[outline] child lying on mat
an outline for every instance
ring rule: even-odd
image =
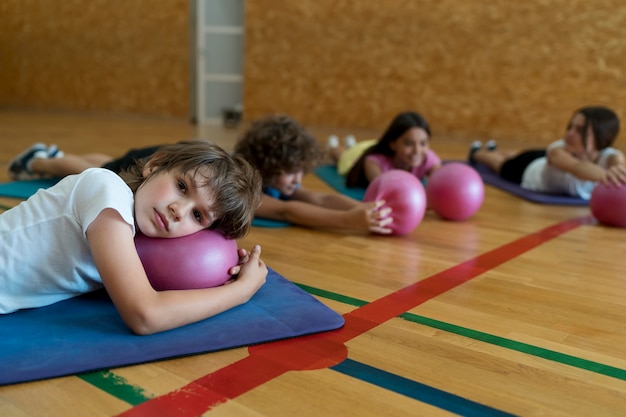
[[[386,226],[392,222],[391,208],[382,208],[384,201],[364,203],[340,194],[322,193],[304,189],[300,187],[303,174],[316,165],[320,155],[316,141],[296,122],[286,115],[267,117],[258,121],[245,133],[236,146],[236,151],[261,172],[264,194],[255,215],[261,218],[288,222],[308,227],[368,231],[385,234],[392,232]],[[43,177],[62,177],[80,172],[91,167],[101,167],[119,173],[131,166],[138,160],[149,158],[160,146],[133,149],[120,158],[115,159],[108,155],[98,153],[82,155],[65,154],[55,146],[36,143],[13,159],[9,165],[9,174],[14,179],[27,179]]]
[[[35,143],[17,156],[9,163],[8,174],[14,180],[26,180],[42,178],[61,178],[66,176],[80,173],[89,168],[105,168],[114,172],[120,173],[132,166],[139,160],[151,157],[160,147],[160,145],[136,149],[132,149],[120,158],[115,158],[109,155],[100,153],[92,153],[79,155],[65,153],[54,144],[48,145],[41,143]]]
[[[248,232],[254,212],[260,201],[261,183],[259,176],[243,158],[233,157],[219,147],[206,141],[188,141],[162,147],[145,162],[134,165],[119,175],[102,168],[88,169],[77,175],[67,176],[52,188],[40,190],[26,201],[0,215],[0,313],[10,313],[19,309],[41,307],[104,287],[107,291],[125,323],[137,334],[149,334],[181,326],[207,318],[248,301],[266,281],[267,269],[260,257],[261,248],[257,245],[250,252],[239,250],[240,264],[232,267],[229,272],[238,277],[227,285],[206,289],[157,292],[151,287],[135,247],[134,236],[136,231],[150,237],[171,238],[186,236],[204,229],[220,229],[230,238],[240,238]]]
[[[552,143],[545,149],[529,150],[517,153],[509,153],[498,150],[496,144],[492,141],[483,149],[481,142],[474,142],[471,146],[468,159],[472,163],[480,163],[489,167],[504,179],[520,185],[524,189],[545,193],[569,195],[589,200],[596,183],[626,184],[626,169],[623,152],[611,147],[619,132],[620,124],[617,115],[610,109],[603,107],[584,107],[575,111],[568,124],[564,137]]]
[[[384,201],[370,202],[361,202],[341,194],[333,193],[323,193],[301,188],[302,176],[315,167],[321,156],[316,140],[296,121],[285,115],[267,116],[255,122],[235,145],[234,151],[253,165],[262,175],[264,193],[261,204],[256,212],[256,216],[310,227],[367,231],[385,234],[392,233],[388,226],[392,221],[390,208],[382,208]]]
[[[405,112],[397,115],[392,121],[378,141],[364,141],[354,144],[347,141],[346,147],[340,147],[336,138],[331,136],[328,144],[331,156],[337,164],[338,173],[346,176],[346,186],[364,188],[379,175],[386,171],[396,169],[408,171],[421,180],[428,177],[441,166],[441,160],[429,145],[431,134],[429,125],[425,118],[416,112]]]

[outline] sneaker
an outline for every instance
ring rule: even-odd
[[[482,142],[480,141],[474,141],[470,146],[470,148],[468,154],[468,160],[470,163],[474,163],[474,156],[475,152],[476,152],[482,148]]]
[[[485,148],[488,151],[493,151],[497,150],[497,144],[495,140],[490,140],[486,143]]]
[[[335,148],[339,147],[339,139],[336,135],[332,135],[328,137],[327,142],[327,148]]]
[[[47,157],[50,158],[60,158],[64,156],[64,152],[59,149],[57,145],[53,144],[52,144],[47,147]]]
[[[357,143],[356,139],[354,135],[349,135],[344,138],[344,147],[347,149],[352,147],[356,145]]]
[[[20,180],[33,178],[35,175],[30,169],[30,163],[34,157],[47,157],[48,154],[46,146],[42,143],[36,143],[18,155],[12,160],[10,161],[8,171],[10,177],[15,180]]]

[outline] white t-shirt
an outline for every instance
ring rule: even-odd
[[[100,168],[91,168],[78,175],[68,176],[49,189],[42,189],[25,201],[0,215],[0,313],[8,313],[20,309],[44,306],[88,292],[102,287],[101,278],[94,264],[85,234],[87,229],[104,208],[112,208],[118,211],[122,217],[132,228],[134,235],[133,193],[120,177],[111,171]]]
[[[561,170],[548,163],[547,157],[542,157],[533,161],[525,170],[522,178],[521,187],[527,189],[539,192],[554,194],[562,194],[574,196],[589,200],[592,192],[597,182],[580,179],[571,174]],[[609,147],[600,151],[596,164],[603,168],[608,168],[608,163],[610,156],[619,153],[617,149]],[[549,153],[551,149],[565,146],[565,141],[561,139],[554,142],[547,147],[546,152]]]

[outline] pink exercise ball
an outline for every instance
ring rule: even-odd
[[[193,289],[214,287],[224,284],[230,277],[228,270],[239,263],[238,248],[235,240],[226,238],[221,232],[205,229],[191,235],[177,238],[151,238],[139,233],[135,237],[136,248],[149,280],[154,289],[159,291],[164,290]]]
[[[475,169],[463,163],[455,162],[444,164],[429,177],[426,187],[426,193],[429,208],[433,209],[441,218],[448,220],[466,220],[475,214],[482,205],[484,197],[484,185],[482,179]]]
[[[364,197],[364,201],[369,201],[384,200],[387,206],[392,208],[392,213],[393,221],[389,226],[392,230],[392,235],[405,235],[411,233],[420,223],[423,219],[426,207],[426,198],[423,186],[418,178],[406,171],[400,170],[392,170],[383,173],[374,179],[367,188]]]
[[[601,223],[606,225],[620,227],[626,227],[626,186],[621,186],[598,184],[594,189],[591,195],[590,202],[590,207],[592,215]]]

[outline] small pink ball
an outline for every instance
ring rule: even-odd
[[[475,169],[463,163],[455,162],[444,164],[429,177],[426,187],[426,191],[428,206],[432,209],[442,218],[448,220],[466,220],[475,214],[482,205],[484,197],[484,185],[482,179]]]
[[[364,201],[371,201],[382,200],[386,201],[386,206],[392,208],[392,213],[393,221],[389,226],[392,230],[392,235],[405,235],[411,233],[420,223],[424,217],[426,206],[426,198],[423,186],[418,178],[406,171],[400,170],[392,170],[383,173],[374,179],[367,188],[364,197]]]
[[[619,186],[611,185],[597,184],[591,195],[590,202],[590,207],[592,215],[601,223],[606,225],[620,227],[626,227],[626,185]]]
[[[205,229],[191,235],[178,238],[151,238],[139,233],[135,237],[136,248],[150,282],[154,289],[159,290],[194,289],[214,287],[224,284],[230,277],[228,270],[239,262],[238,249],[236,241],[232,239],[228,239],[220,232]]]

